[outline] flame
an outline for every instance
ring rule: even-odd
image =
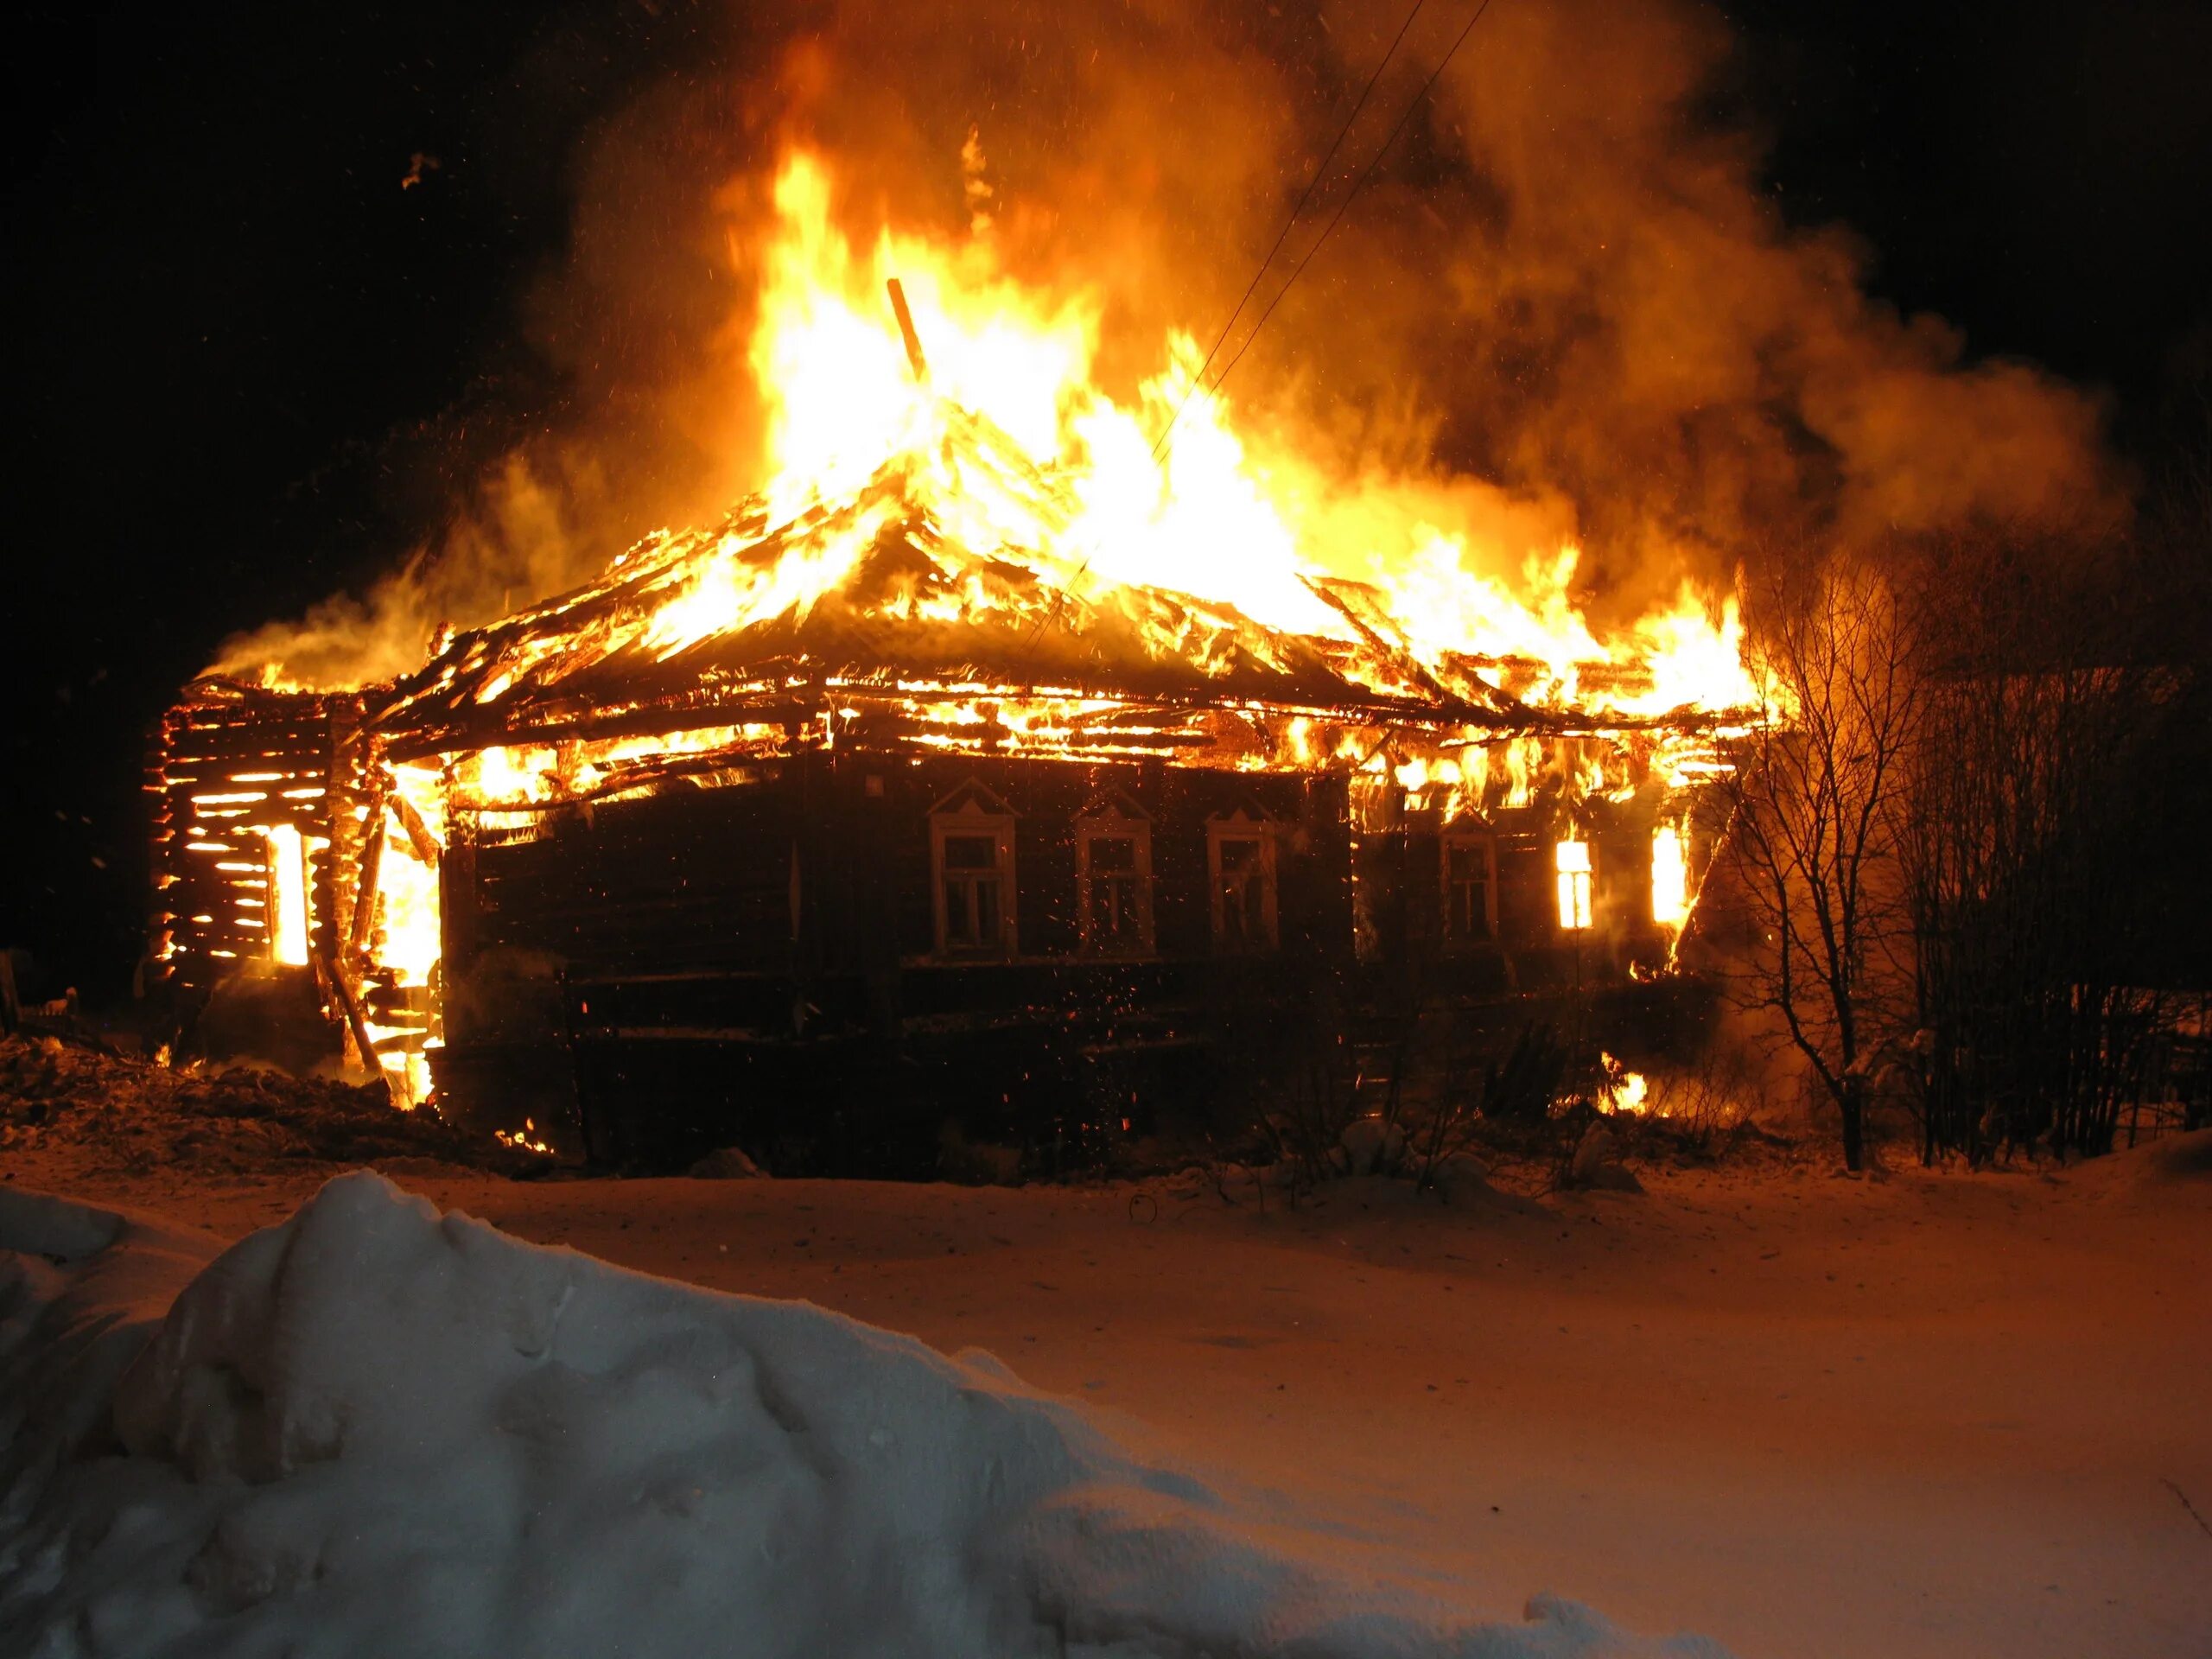
[[[1603,1079],[1599,1086],[1599,1095],[1605,1111],[1641,1116],[1651,1110],[1648,1080],[1642,1073],[1626,1069],[1613,1055],[1601,1051],[1600,1060]]]
[[[813,156],[794,151],[778,174],[747,358],[766,412],[764,487],[718,528],[649,536],[613,562],[600,582],[450,644],[408,684],[408,699],[506,707],[618,655],[641,674],[683,658],[677,674],[754,629],[780,642],[736,661],[781,664],[746,685],[742,669],[710,668],[717,707],[794,690],[836,697],[836,714],[741,738],[723,726],[686,744],[656,737],[629,749],[582,733],[551,753],[493,749],[460,765],[455,781],[474,806],[517,806],[605,793],[678,752],[740,756],[794,741],[834,746],[848,721],[887,714],[921,746],[1108,757],[1149,753],[1249,768],[1371,760],[1389,734],[1348,725],[1318,741],[1316,714],[1369,696],[1407,709],[1501,709],[1502,721],[1399,741],[1389,764],[1408,766],[1423,741],[1431,804],[1447,815],[1530,804],[1541,788],[1624,801],[1648,784],[1681,789],[1720,765],[1709,734],[1661,717],[1734,711],[1753,702],[1736,602],[1682,585],[1671,605],[1611,638],[1594,632],[1573,597],[1578,549],[1522,550],[1520,593],[1484,570],[1507,568],[1510,551],[1421,518],[1406,503],[1438,498],[1433,480],[1351,489],[1281,443],[1255,447],[1219,393],[1198,387],[1196,343],[1177,332],[1161,342],[1160,370],[1121,402],[1095,382],[1101,306],[1088,292],[1048,296],[1004,274],[988,236],[943,242],[885,231],[857,248],[831,222],[832,180]],[[1272,702],[1206,698],[1254,740],[1220,751],[1202,720],[1039,680],[1036,645],[1049,632],[1063,674],[1113,677],[1101,659],[1180,667],[1211,680],[1282,686]],[[846,623],[903,625],[920,652],[950,638],[925,672],[898,674],[840,632]],[[1608,731],[1548,738],[1511,729],[1517,705],[1572,715],[1623,716],[1647,722],[1632,752]],[[861,652],[859,672],[819,661],[798,630],[821,612],[825,650]],[[607,710],[599,691],[569,704]]]
[[[427,984],[442,952],[438,866],[429,860],[443,853],[439,836],[445,810],[440,773],[426,767],[396,767],[394,793],[406,801],[426,834],[427,846],[418,847],[397,807],[387,805],[385,858],[379,870],[378,961],[398,974],[402,983]]]
[[[534,1119],[526,1117],[524,1128],[518,1131],[497,1130],[493,1132],[495,1141],[511,1149],[550,1156],[555,1154],[555,1148],[540,1136],[535,1127]]]
[[[442,771],[423,765],[393,767],[390,791],[383,804],[384,852],[378,864],[375,890],[364,899],[374,906],[371,958],[388,986],[387,995],[411,1004],[408,1015],[365,1020],[378,1062],[391,1084],[395,1102],[410,1110],[429,1098],[432,1083],[427,1050],[439,1046],[435,990],[442,944],[440,875],[446,784]]]
[[[1714,711],[1749,709],[1762,705],[1759,684],[1748,666],[1739,601],[1732,594],[1722,598],[1718,620],[1694,584],[1683,582],[1673,608],[1645,616],[1635,626],[1642,661],[1653,679],[1650,692],[1623,700],[1617,705],[1624,713],[1663,713],[1687,707]]]
[[[1003,273],[988,235],[944,242],[882,230],[871,248],[855,248],[832,223],[833,180],[818,157],[795,150],[779,168],[748,362],[768,410],[763,524],[793,524],[861,493],[896,457],[943,536],[983,551],[1010,547],[1071,591],[1095,594],[1117,587],[1166,589],[1225,605],[1264,626],[1316,638],[1351,639],[1346,620],[1311,585],[1331,577],[1365,582],[1380,594],[1411,658],[1450,681],[1506,684],[1525,701],[1633,715],[1741,709],[1757,699],[1744,668],[1738,607],[1684,584],[1673,604],[1610,639],[1595,632],[1573,598],[1578,548],[1510,550],[1479,544],[1471,532],[1407,519],[1401,506],[1346,518],[1340,489],[1313,463],[1275,448],[1257,452],[1217,391],[1192,395],[1202,354],[1185,332],[1163,340],[1160,370],[1120,402],[1095,383],[1102,309],[1092,294],[1045,295]],[[742,538],[729,534],[683,561],[643,632],[661,656],[773,615],[800,615],[851,576],[892,512],[880,503],[787,541],[773,561],[747,560]],[[927,359],[925,379],[884,297],[890,280],[899,281]],[[964,415],[1011,447],[1017,467],[995,466],[959,437]],[[1521,591],[1484,572],[1517,564]],[[1586,690],[1591,667],[1618,671]]]

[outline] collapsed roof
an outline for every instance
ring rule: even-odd
[[[1527,732],[1592,729],[1591,716],[1529,706],[1499,687],[1497,664],[1466,658],[1440,667],[1415,660],[1373,589],[1338,578],[1307,578],[1307,587],[1346,624],[1342,638],[1297,633],[1262,625],[1229,605],[1153,587],[1086,580],[1086,566],[993,536],[991,493],[1014,493],[1026,512],[1049,511],[1052,484],[978,416],[951,420],[940,453],[897,457],[848,499],[810,502],[780,519],[758,498],[713,528],[651,536],[616,560],[599,580],[532,608],[456,636],[390,690],[373,722],[397,753],[422,753],[802,717],[825,703],[1050,697],[1098,705],[1093,713],[1245,709],[1350,723]],[[1616,731],[1655,722],[1610,715],[1595,723]]]

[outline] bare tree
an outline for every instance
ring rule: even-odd
[[[1864,1168],[1867,1077],[1904,1027],[1910,913],[1897,866],[1895,827],[1908,756],[1917,737],[1923,698],[1914,634],[1891,583],[1869,563],[1834,558],[1795,580],[1777,569],[1751,597],[1764,701],[1762,715],[1732,747],[1735,769],[1725,782],[1732,817],[1727,848],[1751,935],[1748,957],[1735,976],[1744,1007],[1770,1012],[1839,1115],[1846,1167]]]

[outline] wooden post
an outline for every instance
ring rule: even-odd
[[[440,849],[417,810],[404,794],[395,789],[388,792],[388,803],[393,807],[419,861],[433,870],[440,864]]]
[[[322,964],[332,988],[344,1012],[359,1054],[372,1078],[384,1081],[388,1096],[392,1093],[391,1082],[385,1073],[377,1055],[363,1010],[341,964],[326,957]]]
[[[371,949],[385,836],[385,819],[380,802],[356,874],[355,900],[345,944],[345,954],[365,954]]]
[[[926,385],[929,378],[927,365],[901,282],[895,276],[887,280],[887,287],[917,382]]]

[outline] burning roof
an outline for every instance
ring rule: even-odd
[[[1470,673],[1449,687],[1380,631],[1389,626],[1374,597],[1348,582],[1315,584],[1351,625],[1350,639],[1303,635],[1258,624],[1228,604],[1143,585],[1095,582],[1049,551],[1000,542],[982,546],[955,533],[936,482],[965,493],[1020,493],[1041,517],[1055,515],[1054,483],[980,416],[949,408],[938,454],[897,456],[848,500],[814,504],[778,524],[758,498],[710,530],[652,536],[617,560],[601,581],[493,625],[461,635],[398,685],[377,724],[400,748],[450,750],[524,737],[605,735],[637,724],[708,723],[741,709],[832,694],[927,699],[1000,693],[1111,703],[1255,705],[1351,720],[1534,728],[1555,721]]]
[[[369,695],[369,730],[390,762],[439,774],[464,809],[593,798],[747,759],[836,746],[1101,760],[1153,757],[1229,769],[1414,769],[1455,789],[1503,760],[1518,800],[1548,771],[1573,798],[1654,775],[1681,785],[1713,759],[1707,731],[1754,700],[1735,605],[1693,589],[1602,638],[1568,595],[1579,555],[1571,543],[1524,556],[1519,588],[1494,573],[1510,550],[1472,542],[1418,479],[1348,484],[1279,442],[1251,448],[1183,334],[1167,340],[1167,368],[1120,399],[1094,373],[1099,321],[1090,300],[1038,291],[995,267],[989,249],[883,234],[871,251],[849,244],[829,218],[829,178],[817,158],[794,152],[779,174],[747,357],[766,418],[760,492],[709,527],[647,536],[580,588],[435,643],[428,661]],[[1550,753],[1545,746],[1586,736],[1611,749]]]
[[[1421,477],[1342,479],[1281,437],[1241,432],[1185,335],[1170,335],[1165,368],[1128,397],[1100,384],[1095,300],[1033,289],[997,267],[987,241],[954,246],[883,232],[872,250],[850,244],[830,218],[830,179],[817,158],[797,151],[779,172],[746,355],[764,417],[760,493],[709,528],[648,536],[581,588],[438,643],[429,663],[402,676],[374,721],[397,758],[454,755],[516,743],[608,741],[731,727],[738,747],[812,723],[807,743],[882,734],[1004,749],[1039,747],[1090,755],[1174,750],[1198,764],[1302,764],[1372,753],[1374,741],[1279,729],[1258,745],[1207,736],[1207,720],[1418,728],[1464,742],[1502,735],[1694,728],[1753,701],[1734,604],[1692,589],[1601,636],[1570,596],[1578,550],[1493,543],[1455,519],[1451,490]]]

